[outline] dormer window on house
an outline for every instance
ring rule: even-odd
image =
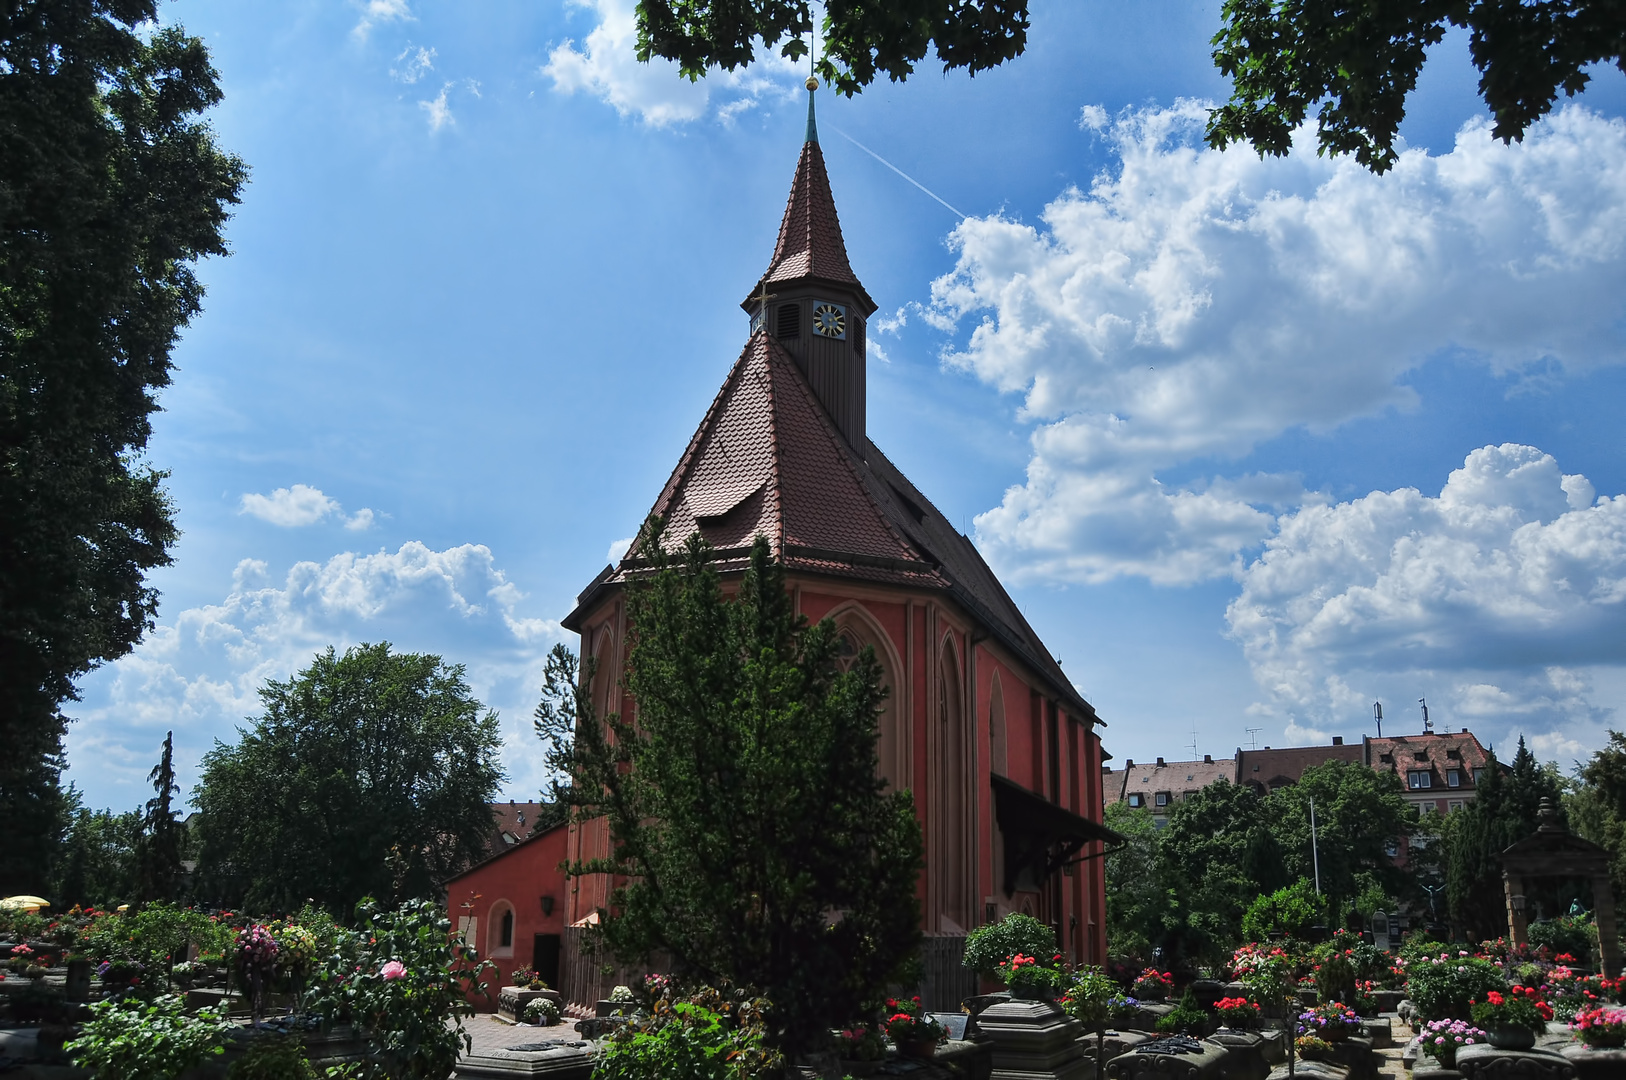
[[[1447,782],[1449,787],[1455,788],[1461,786],[1461,771],[1456,769],[1452,769],[1447,771]]]
[[[1168,805],[1170,801],[1170,794],[1167,792],[1157,792],[1155,795],[1155,804],[1159,807],[1164,807]]]
[[[1456,748],[1449,748],[1446,752],[1447,759],[1461,760],[1461,751]]]
[[[1432,787],[1432,777],[1430,772],[1425,770],[1413,770],[1408,772],[1408,787],[1412,789],[1427,789]]]
[[[1476,767],[1472,769],[1473,782],[1477,786],[1483,779],[1484,769],[1480,767]]]
[[[1381,753],[1379,756],[1380,763],[1390,764],[1394,764],[1394,757],[1392,753]]]
[[[1140,793],[1133,793],[1128,796],[1128,805],[1132,808],[1142,808],[1145,804],[1144,795]]]

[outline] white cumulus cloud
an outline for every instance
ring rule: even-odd
[[[70,759],[75,774],[96,776],[93,793],[122,789],[134,805],[164,731],[173,730],[186,787],[195,776],[196,763],[216,738],[232,742],[235,728],[259,713],[258,689],[269,678],[283,679],[302,669],[321,649],[388,640],[399,650],[437,653],[449,663],[466,663],[473,693],[501,713],[506,761],[517,791],[537,790],[542,784],[540,757],[529,723],[546,650],[566,636],[557,621],[526,611],[525,596],[505,575],[486,546],[467,544],[438,551],[413,540],[390,552],[337,554],[323,562],[297,561],[278,582],[264,561],[245,559],[237,566],[230,589],[220,602],[187,609],[164,621],[130,654],[88,677],[70,734]]]
[[[304,484],[295,484],[290,488],[277,488],[268,495],[249,493],[241,495],[239,511],[281,527],[301,527],[316,524],[331,516],[343,518],[342,504],[323,493],[320,489]],[[375,515],[373,509],[363,508],[345,521],[345,528],[352,530],[365,530],[373,524]]]
[[[734,72],[714,71],[695,83],[683,77],[675,63],[657,58],[641,63],[636,56],[636,20],[633,0],[571,0],[572,6],[592,10],[600,21],[579,43],[570,39],[553,48],[540,72],[563,94],[588,93],[614,107],[621,116],[636,115],[646,126],[661,127],[699,120],[710,112],[726,124],[767,97],[787,97],[799,90],[802,69],[773,52],[762,54],[751,67]]]
[[[976,520],[979,543],[999,568],[1020,580],[1095,582],[1129,574],[1172,585],[1242,572],[1244,556],[1273,534],[1276,507],[1314,500],[1290,476],[1167,484],[1161,477],[1183,463],[1232,461],[1291,428],[1326,431],[1355,418],[1414,403],[1400,376],[1447,349],[1476,357],[1500,373],[1541,364],[1574,371],[1626,357],[1626,124],[1571,105],[1535,127],[1522,143],[1503,147],[1481,122],[1465,126],[1448,154],[1407,151],[1390,174],[1377,178],[1347,159],[1325,160],[1301,146],[1287,159],[1262,160],[1247,147],[1219,153],[1199,145],[1208,105],[1190,101],[1165,109],[1130,110],[1111,121],[1093,108],[1081,117],[1114,145],[1120,167],[1050,202],[1037,226],[998,215],[964,220],[951,236],[958,264],[935,283],[923,317],[945,331],[971,328],[946,354],[947,362],[1024,399],[1024,417],[1036,423],[1026,480]]]
[[[359,40],[365,40],[376,26],[386,23],[412,21],[416,20],[406,0],[363,0],[358,4],[363,14],[351,33]]]
[[[1575,732],[1594,736],[1611,713],[1597,681],[1614,683],[1626,664],[1626,495],[1598,498],[1586,477],[1563,473],[1554,458],[1529,445],[1506,444],[1474,450],[1434,497],[1412,488],[1377,492],[1339,504],[1308,506],[1280,517],[1279,528],[1243,573],[1241,593],[1229,606],[1227,620],[1266,696],[1259,709],[1297,727],[1339,730],[1369,714],[1374,698],[1408,703],[1428,696],[1435,717],[1493,735],[1527,733],[1538,748],[1555,753],[1579,747]]]

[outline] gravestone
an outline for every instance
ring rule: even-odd
[[[1216,1043],[1184,1036],[1166,1036],[1140,1044],[1134,1051],[1119,1056],[1108,1063],[1107,1073],[1109,1080],[1222,1080],[1230,1055],[1229,1049]]]
[[[1088,1080],[1094,1073],[1088,1067],[1077,1042],[1083,1028],[1052,1002],[1012,1000],[991,1006],[978,1015],[978,1026],[992,1043],[992,1080]]]
[[[1576,1069],[1568,1058],[1554,1051],[1538,1048],[1527,1050],[1505,1050],[1481,1044],[1458,1049],[1455,1068],[1468,1080],[1576,1080]]]

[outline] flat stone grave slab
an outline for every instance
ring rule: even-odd
[[[1341,1067],[1327,1062],[1307,1061],[1297,1061],[1293,1078],[1308,1078],[1308,1080],[1347,1080],[1348,1072]],[[1270,1074],[1269,1080],[1289,1080],[1288,1068],[1285,1064],[1275,1068]]]
[[[512,1021],[519,1022],[528,1003],[533,1000],[543,998],[549,999],[559,1006],[563,1016],[563,997],[558,991],[550,989],[532,989],[514,986],[507,986],[500,989],[497,1013]]]
[[[1183,1080],[1220,1080],[1224,1075],[1224,1066],[1231,1054],[1228,1048],[1216,1043],[1184,1036],[1166,1036],[1139,1044],[1135,1049],[1108,1062],[1106,1075],[1112,1080],[1154,1080],[1165,1077],[1177,1077]]]

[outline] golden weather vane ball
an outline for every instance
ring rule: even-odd
[[[815,76],[810,75],[805,82],[806,89],[810,91],[816,91],[819,87],[819,82]]]

